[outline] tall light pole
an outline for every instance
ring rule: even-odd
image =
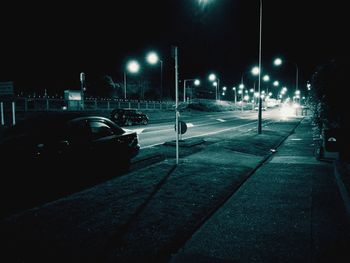
[[[287,62],[288,62],[294,65],[296,70],[296,80],[295,91],[299,90],[298,89],[299,75],[299,69],[297,63],[290,61],[287,60]],[[274,64],[277,66],[280,66],[283,62],[281,58],[277,58],[274,60]]]
[[[146,57],[146,59],[148,63],[153,65],[159,62],[160,64],[160,97],[162,101],[163,95],[163,61],[159,59],[159,56],[154,52],[150,52]]]
[[[176,140],[176,165],[178,165],[179,161],[179,120],[178,101],[178,47],[174,46],[172,48],[173,57],[175,61],[175,118],[176,124],[175,122]]]
[[[261,88],[261,82],[262,62],[262,26],[263,6],[263,2],[264,1],[260,0],[260,7],[259,32],[259,65],[258,88],[259,98],[258,117],[258,134],[261,134],[262,132],[262,107]]]
[[[269,75],[264,75],[262,79],[264,82],[269,82],[270,80],[270,79]],[[267,83],[266,88],[268,94],[269,91],[269,86]]]
[[[218,100],[218,92],[220,84],[220,82],[219,77],[218,79],[216,75],[212,73],[212,74],[209,75],[209,79],[210,81],[214,81],[217,80],[217,82],[215,86],[216,88],[215,95],[215,99]]]
[[[140,70],[140,66],[138,62],[136,60],[132,60],[127,63],[126,70],[124,70],[124,99],[127,99],[127,71],[131,73],[136,73]]]
[[[84,97],[85,85],[85,73],[83,72],[80,73],[81,90],[81,109],[84,109],[84,99],[85,95]]]
[[[161,77],[160,75],[161,80],[159,81],[161,81],[160,86],[161,91],[160,94],[160,98],[162,102],[163,98],[163,62],[162,60],[158,60],[160,61],[160,65]]]
[[[236,107],[237,99],[237,94],[236,87],[233,87],[232,89],[234,92],[234,101]]]
[[[189,81],[194,81],[194,83],[196,86],[200,85],[200,81],[197,79],[186,79],[182,82],[184,83],[183,86],[183,102],[186,102],[186,82]]]

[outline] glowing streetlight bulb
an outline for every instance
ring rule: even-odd
[[[259,67],[255,66],[256,67],[253,67],[252,71],[251,69],[252,74],[256,76],[259,75],[260,71]]]
[[[139,63],[135,60],[130,61],[127,65],[127,68],[129,72],[133,73],[137,73],[139,71],[140,67]]]
[[[264,81],[269,81],[270,79],[271,78],[267,75],[264,75],[263,78]]]
[[[156,64],[159,60],[159,59],[158,55],[154,52],[150,52],[147,56],[146,58],[148,63],[152,64]]]
[[[280,58],[276,58],[274,61],[274,63],[277,67],[278,66],[282,64],[282,60]]]
[[[209,77],[210,82],[211,81],[215,81],[216,79],[216,75],[214,74],[210,74]]]

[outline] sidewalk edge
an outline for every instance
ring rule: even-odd
[[[346,189],[346,188],[341,178],[341,175],[338,168],[338,164],[337,161],[334,161],[334,173],[337,185],[341,196],[343,201],[348,219],[350,220],[350,195]]]

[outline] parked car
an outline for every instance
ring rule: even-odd
[[[111,113],[111,120],[118,124],[119,125],[124,126],[128,126],[136,124],[148,125],[149,119],[147,115],[135,109],[114,109]]]
[[[48,114],[24,120],[7,129],[1,134],[0,143],[0,158],[1,162],[0,173],[1,184],[0,189],[0,217],[15,211],[33,206],[85,188],[104,181],[120,174],[129,168],[130,160],[138,154],[140,148],[136,132],[123,129],[109,119],[98,116],[85,116],[81,114],[66,113]]]
[[[136,156],[139,150],[138,137],[135,132],[123,129],[110,119],[98,116],[90,116],[77,113],[58,113],[56,114],[46,114],[25,120],[4,131],[0,143],[0,155],[5,158],[12,157],[18,158],[43,159],[47,159],[54,160],[58,158],[62,161],[65,157],[74,158],[82,157],[90,159],[113,155],[117,164],[121,158],[127,161]]]

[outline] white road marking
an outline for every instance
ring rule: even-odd
[[[184,140],[198,137],[202,137],[204,136],[216,134],[232,130],[238,129],[238,128],[247,126],[253,124],[257,123],[257,121],[253,121],[245,124],[221,130],[207,133],[193,136],[183,138]],[[141,147],[141,149],[151,148],[152,147],[164,144],[164,142],[159,142],[161,143],[158,143]],[[275,121],[267,121],[263,127],[267,127],[265,126],[267,125],[274,122]],[[253,127],[252,129],[246,130],[249,131],[250,131],[254,129]],[[268,120],[268,118],[265,118],[265,120]],[[163,131],[158,131],[161,132]],[[200,124],[199,126],[201,126]]]
[[[137,129],[128,129],[131,130],[137,133],[137,134],[141,134],[143,131],[144,130],[146,129],[144,128],[141,128]]]
[[[217,119],[217,121],[222,122],[227,122],[225,120],[221,119]]]

